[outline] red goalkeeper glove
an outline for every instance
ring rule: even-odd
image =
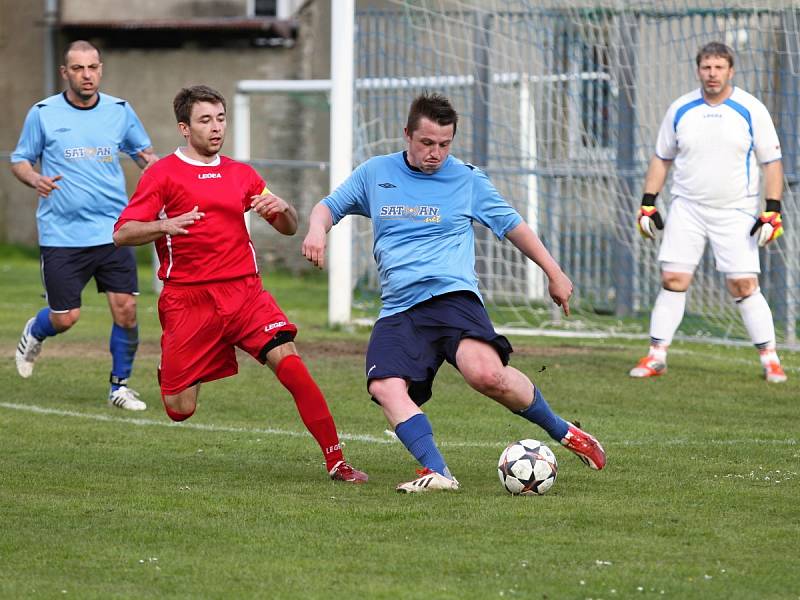
[[[783,229],[780,208],[780,201],[772,199],[767,199],[765,209],[760,215],[750,231],[751,236],[757,235],[757,243],[761,248],[781,236],[783,233]]]
[[[642,202],[637,215],[637,227],[641,235],[646,239],[655,239],[655,230],[661,230],[665,227],[662,218],[655,205],[657,194],[645,193],[642,198]]]

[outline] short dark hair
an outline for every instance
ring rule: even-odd
[[[98,54],[98,59],[102,62],[100,50],[93,44],[85,40],[75,40],[68,44],[63,53],[63,65],[66,66],[68,61],[68,53],[74,50],[81,51],[90,51],[94,50]]]
[[[722,42],[715,41],[706,44],[700,48],[696,56],[696,63],[699,68],[701,60],[708,57],[717,57],[727,59],[730,68],[734,66],[734,53],[732,49]]]
[[[215,89],[205,85],[196,85],[183,88],[176,94],[173,103],[174,114],[178,123],[184,123],[189,124],[191,112],[193,105],[199,102],[220,103],[226,111],[226,101],[223,95]]]
[[[412,102],[409,111],[406,127],[409,137],[416,130],[422,118],[426,118],[442,126],[453,124],[453,135],[455,135],[458,119],[458,115],[447,97],[438,93],[430,93],[424,92],[416,97]]]

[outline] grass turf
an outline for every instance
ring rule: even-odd
[[[150,407],[145,413],[128,413],[106,407],[109,317],[103,298],[87,287],[81,322],[64,336],[48,341],[31,380],[18,378],[12,356],[22,324],[42,305],[36,261],[29,253],[7,248],[0,250],[0,390],[0,515],[0,597],[15,598],[590,598],[800,598],[800,591],[798,419],[800,355],[783,353],[790,381],[780,386],[763,383],[753,349],[676,344],[670,356],[670,374],[653,381],[632,381],[625,375],[643,349],[643,342],[514,339],[513,364],[537,380],[553,408],[566,418],[579,420],[604,443],[610,459],[606,471],[595,473],[552,442],[559,464],[558,480],[546,497],[514,498],[502,491],[494,466],[504,445],[516,439],[547,435],[467,388],[451,367],[443,367],[427,410],[444,455],[463,487],[457,494],[396,495],[393,485],[414,476],[415,461],[386,434],[382,413],[366,398],[362,356],[369,333],[326,330],[324,278],[269,275],[266,283],[301,330],[297,345],[329,400],[350,460],[372,476],[368,485],[353,487],[328,481],[318,448],[304,430],[289,396],[268,370],[243,357],[239,376],[204,385],[197,414],[183,425],[173,425],[161,410],[155,378],[159,331],[149,272],[143,268],[140,319],[142,345],[132,381]]]

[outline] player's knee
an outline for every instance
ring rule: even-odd
[[[80,309],[73,309],[62,313],[50,312],[50,318],[54,328],[60,333],[69,329],[77,323],[80,317]]]
[[[744,299],[753,295],[759,291],[758,280],[753,278],[747,278],[745,279],[727,279],[727,285],[728,289],[732,296],[739,302]]]
[[[185,420],[191,417],[195,413],[194,408],[189,412],[180,412],[172,409],[165,404],[165,410],[170,419],[176,422],[180,422]]]
[[[120,307],[116,310],[114,315],[116,323],[122,327],[130,329],[137,325],[136,303],[133,300],[130,304],[126,303],[123,307]]]
[[[668,291],[679,292],[684,292],[688,290],[691,282],[691,277],[686,274],[680,273],[662,273],[662,287]]]
[[[162,401],[165,411],[171,420],[178,422],[186,420],[193,415],[196,409],[196,403],[189,401],[177,399],[176,397],[168,397],[162,394]]]
[[[501,397],[509,391],[509,383],[503,368],[495,368],[490,366],[485,368],[479,368],[470,372],[465,378],[471,387],[485,395],[494,398]]]
[[[368,385],[368,393],[379,403],[389,395],[389,388],[387,380],[381,379],[372,379]]]

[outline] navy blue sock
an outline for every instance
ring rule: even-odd
[[[545,429],[552,439],[560,442],[564,437],[568,431],[568,423],[553,412],[541,394],[538,388],[535,388],[533,401],[529,407],[516,413],[528,420],[536,424]]]
[[[453,478],[434,440],[431,426],[426,414],[419,413],[396,426],[395,433],[408,450],[419,462],[422,466],[450,478]]]
[[[115,323],[112,327],[110,338],[109,347],[112,357],[111,384],[111,390],[116,391],[120,386],[126,383],[131,374],[135,355],[139,343],[138,334],[138,325],[131,328],[123,328]]]
[[[52,324],[49,317],[50,313],[49,307],[44,307],[36,315],[31,328],[31,334],[40,341],[44,340],[45,338],[55,336],[58,332]]]

